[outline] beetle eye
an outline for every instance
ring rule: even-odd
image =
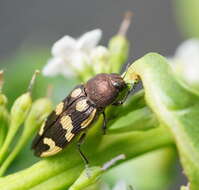
[[[119,89],[121,85],[119,84],[121,83],[113,82],[113,86],[118,89]]]

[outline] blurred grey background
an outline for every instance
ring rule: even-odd
[[[131,50],[131,55],[134,59],[150,51],[155,51],[165,55],[172,55],[176,47],[181,40],[180,34],[177,28],[172,10],[172,0],[122,0],[103,0],[99,1],[95,0],[75,0],[71,1],[67,0],[33,0],[35,1],[19,0],[15,1],[11,0],[0,0],[0,58],[4,58],[11,55],[25,44],[33,46],[45,46],[50,47],[57,40],[65,34],[69,34],[73,36],[78,36],[86,31],[97,28],[101,28],[104,33],[102,44],[106,44],[108,39],[117,32],[120,23],[123,15],[126,10],[132,10],[134,13],[133,23],[128,34],[130,41],[133,46]]]

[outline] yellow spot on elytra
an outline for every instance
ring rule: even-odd
[[[94,118],[96,113],[96,109],[94,109],[87,119],[82,122],[81,124],[81,128],[85,128],[86,127],[92,122]]]
[[[58,115],[62,113],[64,106],[64,102],[62,102],[58,104],[55,110],[56,115]]]
[[[44,129],[46,121],[44,121],[39,131],[39,135],[42,136],[44,132]]]
[[[73,127],[71,118],[69,117],[71,116],[66,115],[64,117],[63,115],[60,121],[61,124],[63,128],[68,130],[72,130]]]
[[[73,92],[72,90],[71,96],[72,98],[76,98],[77,97],[81,94],[82,90],[79,88],[75,89]]]
[[[66,132],[68,133],[65,135],[65,139],[66,138],[69,143],[74,136],[74,134],[70,132],[71,133]]]
[[[87,100],[85,99],[78,101],[76,105],[76,110],[81,112],[86,110],[89,106],[87,103]]]
[[[53,155],[61,151],[63,149],[55,145],[55,142],[50,138],[44,138],[43,141],[43,143],[49,146],[49,149],[41,154],[40,156],[43,157],[45,157]]]
[[[65,137],[68,142],[73,138],[74,134],[71,132],[73,128],[72,121],[70,117],[71,116],[66,115],[62,117],[60,121],[61,124],[63,128],[67,130],[66,133]]]

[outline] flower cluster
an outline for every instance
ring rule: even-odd
[[[0,120],[1,126],[0,131],[1,129],[0,140],[0,165],[1,163],[0,172],[0,176],[3,176],[9,166],[24,147],[28,141],[39,127],[40,127],[52,109],[52,104],[50,99],[46,97],[38,99],[34,101],[32,99],[31,92],[36,76],[40,72],[36,71],[32,78],[32,79],[28,88],[28,91],[23,94],[16,99],[12,106],[10,111],[8,111],[7,106],[6,96],[0,91]],[[20,128],[20,127],[24,126],[23,127],[22,133],[14,147],[11,146],[12,142]],[[1,76],[1,84],[0,89],[2,88],[3,80],[3,76]],[[3,75],[3,72],[0,73]]]
[[[97,29],[87,32],[78,38],[76,39],[70,36],[66,35],[56,42],[54,44],[51,51],[53,57],[49,60],[47,64],[42,71],[45,76],[55,76],[60,74],[65,77],[76,76],[80,78],[84,81],[95,74],[104,72],[106,73],[115,72],[119,72],[121,68],[122,64],[124,64],[127,59],[128,55],[128,51],[129,47],[128,42],[125,36],[129,26],[131,18],[131,13],[127,13],[123,21],[119,30],[118,34],[113,37],[110,41],[107,47],[98,45],[102,37],[102,31],[99,29]]]
[[[81,71],[87,65],[91,65],[92,61],[93,53],[94,55],[97,48],[98,50],[98,44],[102,36],[102,32],[100,29],[96,29],[82,35],[82,36],[77,39],[75,39],[70,36],[65,36],[59,40],[54,44],[52,48],[52,52],[53,58],[49,60],[48,64],[44,67],[43,72],[44,75],[49,76],[54,76],[58,74],[62,74],[63,76],[68,77],[72,75],[75,75],[76,71]],[[106,51],[106,47],[103,47],[104,51]]]

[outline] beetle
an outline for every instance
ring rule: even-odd
[[[122,104],[125,100],[129,93],[125,97],[123,100],[119,101],[117,100],[119,93],[125,89],[127,85],[123,79],[119,74],[108,74],[102,73],[97,75],[89,80],[84,84],[79,85],[75,87],[67,97],[57,105],[54,111],[48,116],[46,120],[41,127],[38,133],[33,141],[32,146],[35,155],[41,157],[46,157],[54,155],[58,153],[70,143],[74,138],[74,137],[83,132],[78,142],[78,150],[84,161],[88,164],[88,160],[87,159],[81,150],[80,146],[82,143],[86,133],[84,131],[102,114],[104,119],[102,127],[104,134],[106,129],[106,122],[105,109],[109,104],[118,105]]]

